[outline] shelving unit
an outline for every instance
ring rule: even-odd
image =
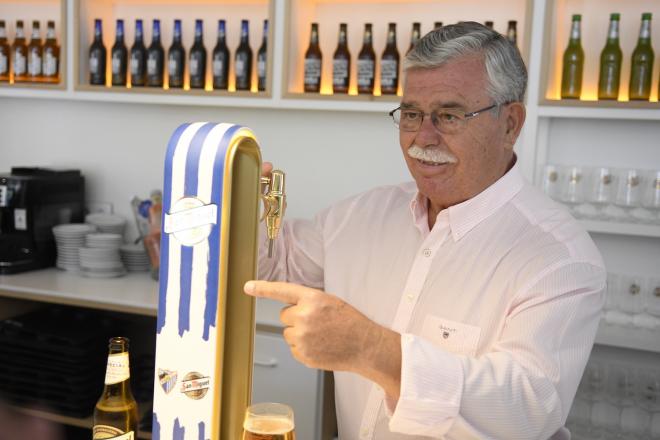
[[[5,82],[0,82],[0,90],[65,90],[67,86],[67,37],[68,33],[66,16],[68,0],[0,0],[0,17],[6,21],[9,42],[13,43],[15,32],[16,20],[23,20],[26,40],[27,45],[30,41],[33,20],[39,20],[41,27],[42,41],[45,41],[46,31],[46,23],[49,19],[55,22],[55,30],[60,50],[60,58],[59,63],[60,79],[59,83]]]

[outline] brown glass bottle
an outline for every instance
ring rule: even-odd
[[[492,21],[485,21],[484,24],[488,29],[493,30],[494,30],[494,22]]]
[[[10,78],[10,48],[7,41],[6,34],[6,25],[4,20],[0,20],[0,82],[8,82]]]
[[[138,411],[137,404],[132,394],[130,384],[129,357],[129,339],[122,337],[112,337],[109,342],[109,352],[105,380],[105,384],[102,394],[95,407],[93,417],[93,439],[105,439],[119,437],[123,440],[132,440],[137,439],[138,431]]]
[[[411,38],[410,45],[407,51],[406,50],[406,54],[410,52],[413,48],[416,43],[420,40],[421,36],[421,24],[418,22],[414,22],[413,25],[411,33]]]
[[[338,44],[333,56],[333,93],[348,93],[350,84],[350,77],[351,57],[347,42],[347,23],[340,23],[338,39]]]
[[[27,62],[28,80],[32,82],[41,82],[42,78],[42,70],[43,48],[41,38],[40,25],[39,21],[34,20],[32,24],[32,33],[30,42],[28,46],[28,57]]]
[[[304,92],[317,93],[320,91],[322,66],[322,53],[319,46],[318,23],[312,23],[311,26],[310,40],[309,45],[305,53],[304,64]]]
[[[47,31],[46,40],[43,49],[42,69],[43,81],[49,83],[59,83],[59,72],[60,48],[57,43],[55,29],[55,25],[54,21],[47,21]]]
[[[368,22],[365,26],[363,41],[363,45],[358,55],[357,64],[357,88],[359,94],[373,94],[375,74],[375,63],[376,59],[375,52],[373,48],[372,24]]]
[[[515,46],[517,46],[517,21],[513,20],[512,20],[508,22],[508,27],[506,37],[507,40]]]
[[[398,89],[399,79],[399,72],[400,56],[397,48],[396,31],[396,23],[389,23],[388,28],[387,40],[386,47],[381,57],[380,69],[381,89],[381,94],[396,94]]]
[[[434,30],[436,30],[442,27],[443,26],[443,22],[439,21],[435,22],[434,23]]]
[[[14,82],[23,82],[28,80],[27,69],[27,47],[25,37],[23,21],[18,19],[16,27],[16,33],[14,41],[11,48],[11,65],[13,69],[13,76]]]

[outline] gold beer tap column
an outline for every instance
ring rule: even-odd
[[[264,211],[262,219],[266,221],[267,234],[269,242],[268,253],[268,257],[271,258],[273,253],[273,244],[279,233],[281,222],[285,212],[286,206],[285,183],[285,174],[280,170],[273,170],[270,177],[261,177],[262,191],[262,198],[264,205]]]

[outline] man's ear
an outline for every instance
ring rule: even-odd
[[[523,127],[526,116],[526,110],[524,104],[519,102],[513,102],[505,106],[504,114],[506,127],[505,136],[507,145],[512,149]]]

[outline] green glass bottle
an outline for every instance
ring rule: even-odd
[[[622,59],[622,52],[619,43],[619,30],[620,14],[613,12],[610,16],[610,22],[607,41],[605,46],[600,55],[600,67],[598,91],[598,99],[603,100],[618,100]]]
[[[631,71],[629,87],[629,100],[649,100],[651,85],[654,60],[654,54],[651,43],[651,25],[652,13],[643,13],[641,27],[637,45],[633,52],[631,63]]]
[[[566,99],[579,99],[581,94],[584,60],[584,52],[581,45],[581,15],[577,14],[572,16],[572,24],[569,42],[563,56],[562,82],[561,85],[561,98]]]

